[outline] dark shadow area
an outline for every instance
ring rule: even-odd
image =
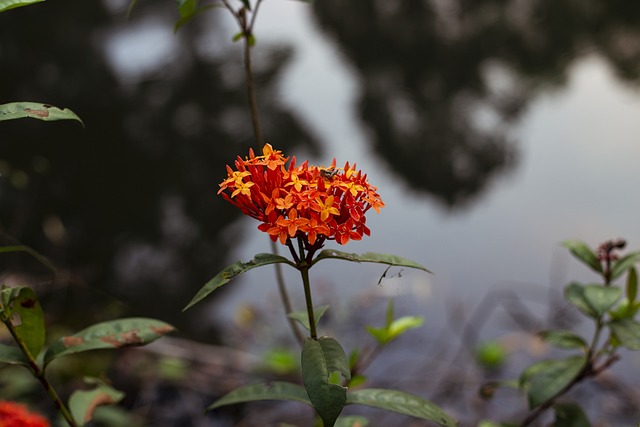
[[[543,90],[562,87],[572,64],[587,54],[597,54],[606,60],[617,76],[636,85],[640,71],[640,5],[630,2],[536,0],[517,2],[495,0],[390,2],[386,1],[355,2],[324,0],[313,3],[316,21],[352,66],[359,80],[358,112],[374,149],[410,187],[429,194],[450,209],[460,208],[486,191],[494,179],[507,173],[517,162],[517,141],[509,133],[530,102]]]
[[[240,213],[216,195],[219,182],[226,176],[225,165],[255,145],[247,106],[240,44],[234,45],[218,30],[225,11],[210,14],[208,22],[200,19],[173,36],[172,29],[177,14],[174,1],[141,2],[128,22],[123,10],[108,10],[102,2],[56,1],[14,10],[0,15],[0,102],[37,101],[70,108],[83,118],[86,128],[71,122],[41,122],[29,119],[1,122],[0,133],[0,245],[21,242],[49,257],[60,270],[51,287],[51,275],[25,255],[3,255],[0,260],[1,272],[29,272],[37,282],[49,284],[56,307],[46,306],[48,312],[87,324],[92,320],[105,320],[105,313],[91,304],[109,301],[105,293],[127,305],[126,313],[152,316],[175,323],[193,336],[202,335],[204,325],[193,322],[193,313],[179,313],[198,289],[224,266],[229,251],[243,236],[222,234]],[[303,143],[316,150],[314,139],[291,111],[278,103],[275,90],[291,52],[286,49],[263,46],[256,61],[257,81],[266,136],[284,151]],[[145,54],[169,42],[168,57],[145,63]],[[146,35],[151,42],[135,51],[136,40]],[[214,55],[201,46],[218,46]]]

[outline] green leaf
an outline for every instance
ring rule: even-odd
[[[251,5],[249,0],[241,0],[244,6],[247,10],[251,11]]]
[[[628,319],[632,319],[640,309],[640,301],[629,302],[628,298],[623,298],[617,306],[612,310],[609,313],[612,319],[613,320]]]
[[[626,285],[626,294],[628,301],[633,302],[637,298],[638,278],[636,268],[632,267],[628,270]]]
[[[297,321],[305,328],[310,331],[309,318],[307,311],[298,311],[289,313],[288,317]],[[330,305],[323,305],[318,307],[314,307],[313,311],[314,311],[315,324],[317,325],[319,321],[327,310],[329,309]]]
[[[221,5],[216,3],[217,4],[212,4],[198,8],[185,14],[181,16],[181,18],[177,20],[174,26],[174,33],[176,33],[182,26],[186,24],[192,19],[196,16],[204,12],[214,8],[222,7]]]
[[[614,287],[610,287],[599,285],[587,285],[584,289],[584,297],[586,301],[593,309],[598,316],[601,316],[616,303],[621,296],[622,292],[620,288]]]
[[[328,249],[320,252],[317,257],[313,260],[312,265],[324,259],[339,259],[347,261],[360,263],[362,262],[379,263],[394,266],[400,266],[418,269],[428,272],[431,272],[423,266],[411,260],[393,255],[375,253],[369,252],[362,254],[347,253],[345,252]]]
[[[555,419],[551,427],[589,427],[591,426],[588,419],[580,406],[570,403],[558,403],[553,406],[555,413]]]
[[[295,353],[289,349],[276,348],[268,351],[262,357],[264,367],[270,371],[282,375],[291,374],[299,370],[299,357],[297,353]]]
[[[503,423],[495,423],[489,420],[481,420],[477,427],[515,427],[517,426],[513,424]]]
[[[542,340],[558,348],[571,349],[579,348],[580,349],[587,349],[589,344],[580,336],[568,330],[551,330],[541,332],[538,334]]]
[[[245,263],[239,261],[227,267],[219,273],[202,287],[195,296],[183,310],[185,311],[203,299],[219,287],[231,281],[234,277],[244,273],[252,269],[266,265],[277,263],[284,263],[293,266],[295,269],[295,264],[284,257],[269,253],[261,253],[256,255],[253,259]]]
[[[85,378],[85,382],[96,385],[93,390],[82,390],[73,392],[69,400],[69,409],[74,419],[80,427],[92,421],[94,412],[97,407],[103,405],[109,405],[116,404],[124,398],[126,394],[111,387],[102,381],[96,378]]]
[[[640,350],[640,323],[631,319],[621,319],[609,323],[609,326],[612,332],[618,340],[621,345],[631,350]]]
[[[599,273],[603,272],[601,263],[596,255],[584,242],[576,240],[568,240],[563,242],[562,241],[563,246],[567,247],[572,254],[578,259],[595,271]]]
[[[347,397],[347,404],[358,404],[377,408],[431,421],[446,427],[455,427],[456,423],[453,419],[434,403],[417,396],[399,391],[382,389],[364,389],[349,393]]]
[[[20,7],[26,6],[44,1],[45,0],[0,0],[0,12],[4,12],[4,11]]]
[[[131,346],[140,346],[145,345],[173,331],[174,327],[164,322],[158,320],[145,318],[124,318],[95,324],[73,335],[63,337],[54,343],[45,354],[44,361],[45,366],[55,359],[66,355],[98,349],[113,349]]]
[[[618,260],[613,263],[611,271],[611,280],[614,280],[636,264],[636,263],[640,262],[640,251],[638,251],[627,254]]]
[[[504,365],[508,355],[508,352],[503,344],[496,340],[483,341],[476,349],[475,354],[476,361],[485,369],[496,369]]]
[[[317,340],[308,337],[305,341],[302,352],[302,369],[304,385],[311,402],[324,423],[325,427],[333,427],[345,404],[347,397],[347,388],[330,382],[330,376],[336,372],[340,374],[348,381],[350,377],[350,372],[346,355],[338,342],[334,339],[327,337],[323,337]]]
[[[193,13],[197,8],[198,0],[177,0],[177,5],[179,14],[184,17],[189,15]]]
[[[335,427],[361,427],[369,425],[369,421],[365,418],[361,416],[345,416],[343,417],[339,417],[336,422]]]
[[[621,289],[614,287],[608,287],[600,285],[583,285],[576,283],[571,283],[565,289],[565,298],[572,304],[585,314],[593,318],[598,318],[603,315],[606,311],[614,305],[621,295]]]
[[[419,316],[405,316],[392,321],[389,325],[382,328],[375,328],[367,325],[367,330],[381,345],[385,345],[410,329],[413,329],[422,326],[424,319]]]
[[[390,339],[394,339],[409,330],[414,329],[420,327],[424,323],[424,319],[419,316],[403,316],[393,321],[389,327],[389,333]]]
[[[138,0],[131,0],[126,14],[126,18],[129,19],[130,19],[131,16],[134,8],[137,4]]]
[[[0,105],[0,121],[17,119],[22,118],[33,118],[45,121],[68,120],[75,120],[79,122],[84,126],[84,124],[80,118],[72,111],[66,108],[62,109],[46,104],[30,102],[14,102]]]
[[[10,303],[12,306],[12,321],[16,333],[24,342],[31,355],[36,358],[44,346],[46,334],[44,316],[41,306],[35,293],[30,287],[19,287],[14,299]]]
[[[302,402],[312,406],[307,394],[304,388],[295,384],[284,382],[273,382],[269,383],[259,383],[240,387],[228,393],[210,405],[206,410],[212,410],[223,406],[240,403],[247,402],[265,400],[285,400]]]
[[[586,363],[585,357],[581,356],[573,356],[568,358],[559,360],[549,360],[536,363],[527,368],[521,376],[521,385],[527,392],[530,409],[532,409],[540,405],[561,391],[567,386],[580,374]]]
[[[2,363],[28,365],[28,363],[23,353],[18,347],[0,344],[0,363]]]

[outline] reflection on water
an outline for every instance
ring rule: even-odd
[[[638,6],[628,2],[574,1],[482,1],[346,2],[338,0],[314,2],[315,16],[323,32],[329,35],[348,63],[354,66],[359,82],[358,113],[367,130],[370,141],[378,153],[412,188],[426,191],[448,206],[457,207],[482,192],[493,177],[513,167],[516,148],[508,131],[541,89],[565,83],[571,65],[587,51],[595,51],[604,57],[619,76],[630,82],[637,82],[640,62]]]
[[[429,330],[416,332],[418,352],[429,345],[437,322],[449,317],[439,289],[453,289],[463,297],[473,298],[498,282],[547,283],[555,243],[566,238],[583,238],[593,243],[623,234],[634,248],[639,247],[637,177],[640,100],[636,89],[640,70],[640,3],[619,1],[483,0],[389,2],[384,0],[357,2],[321,0],[309,5],[302,2],[265,2],[262,18],[267,19],[256,50],[261,107],[267,138],[286,153],[320,153],[314,132],[324,139],[322,162],[352,160],[368,172],[389,206],[371,219],[372,237],[346,250],[390,252],[418,260],[437,274],[414,279],[423,294],[407,298],[407,314],[427,315]],[[61,288],[79,283],[102,289],[122,300],[136,312],[169,320],[196,336],[204,336],[179,309],[235,252],[245,258],[268,247],[252,222],[237,222],[238,213],[215,195],[225,164],[252,145],[238,46],[232,44],[218,12],[202,16],[175,35],[171,34],[175,11],[174,1],[140,1],[131,21],[124,20],[123,9],[94,2],[59,0],[0,14],[0,103],[16,100],[44,101],[74,109],[86,121],[86,130],[74,123],[4,122],[0,125],[0,245],[18,240],[48,255],[65,272],[55,284]],[[375,287],[382,270],[332,264],[314,278],[322,294],[332,296],[330,281],[356,296],[360,285],[397,296],[413,285],[409,271]],[[248,273],[246,290],[264,306],[273,290],[268,272]],[[311,55],[321,54],[325,35],[342,57],[339,65],[314,62],[300,74],[288,73]],[[23,256],[0,257],[2,269],[32,272],[37,280],[48,281],[50,276]],[[57,308],[60,315],[76,304],[102,321],[107,316],[99,310],[87,310],[75,288]],[[344,86],[355,87],[353,111],[365,131],[354,127]],[[298,51],[267,42],[277,29]],[[376,308],[364,307],[357,316],[376,316]],[[423,353],[410,355],[421,370]],[[558,289],[567,274],[551,277]],[[423,290],[435,282],[436,295]],[[426,308],[428,298],[442,298]]]
[[[179,315],[181,307],[225,262],[224,256],[233,242],[221,238],[221,233],[239,214],[215,195],[226,163],[253,144],[243,79],[243,69],[236,46],[213,52],[200,49],[201,38],[230,45],[218,32],[217,14],[212,15],[206,26],[191,25],[175,37],[171,32],[176,9],[174,2],[142,2],[131,21],[126,21],[123,13],[112,14],[99,3],[63,1],[19,9],[0,15],[0,102],[33,99],[71,108],[83,118],[86,128],[63,122],[43,123],[30,120],[3,122],[0,144],[0,221],[3,244],[15,240],[36,248],[73,276],[75,281],[99,288],[122,299],[135,313],[153,315],[182,325],[186,316]],[[305,144],[313,152],[316,143],[291,112],[271,95],[290,54],[286,49],[265,46],[257,61],[257,66],[266,133],[284,148]],[[37,275],[46,273],[23,256],[3,256],[2,269],[32,269]],[[57,287],[65,287],[70,279],[61,277]]]

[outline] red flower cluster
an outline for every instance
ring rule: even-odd
[[[14,402],[0,401],[0,427],[50,427],[49,422],[43,417],[37,414],[29,412],[26,406]]]
[[[350,240],[360,240],[363,235],[371,235],[366,223],[365,213],[372,207],[377,213],[384,205],[375,187],[369,184],[365,175],[347,162],[343,168],[337,168],[335,159],[329,168],[309,166],[307,161],[298,167],[293,156],[288,166],[289,157],[284,157],[281,151],[274,150],[271,145],[265,144],[262,156],[255,156],[251,149],[248,158],[235,160],[236,171],[227,165],[228,176],[221,184],[218,193],[244,213],[262,222],[257,228],[269,234],[272,240],[286,244],[290,238],[301,237],[311,246],[320,247],[327,238],[343,245]]]

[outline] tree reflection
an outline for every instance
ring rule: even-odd
[[[132,21],[125,22],[124,13],[113,13],[100,2],[57,1],[0,14],[0,102],[35,100],[71,108],[83,118],[86,128],[67,122],[44,123],[28,120],[2,123],[0,146],[0,221],[3,245],[12,238],[38,249],[86,283],[108,290],[134,306],[135,311],[180,323],[185,317],[172,318],[190,298],[225,262],[230,247],[238,242],[238,235],[225,237],[222,233],[239,214],[216,196],[217,184],[223,177],[225,164],[254,144],[247,109],[240,50],[235,46],[212,53],[201,46],[213,43],[228,45],[228,40],[208,28],[218,28],[213,14],[199,25],[183,27],[169,59],[155,62],[140,72],[127,72],[131,67],[110,63],[105,54],[123,27],[146,32],[150,22],[161,22],[171,38],[176,2],[141,2]],[[266,135],[285,150],[313,139],[292,114],[276,102],[274,84],[289,56],[287,50],[261,48],[265,53],[258,62],[258,81]],[[12,269],[35,268],[22,257],[3,257],[3,265]],[[144,55],[145,50],[129,53],[129,59]],[[154,39],[142,47],[153,50]]]
[[[640,4],[629,2],[533,0],[527,1],[480,0],[388,2],[383,0],[364,2],[348,2],[337,0],[314,1],[315,16],[322,29],[332,37],[359,74],[361,92],[358,105],[360,117],[369,131],[373,146],[395,171],[415,188],[431,194],[451,208],[463,205],[486,189],[491,178],[503,173],[514,165],[516,156],[510,130],[529,102],[542,89],[557,86],[565,81],[570,65],[578,58],[594,50],[607,59],[619,77],[636,82],[640,72]]]

